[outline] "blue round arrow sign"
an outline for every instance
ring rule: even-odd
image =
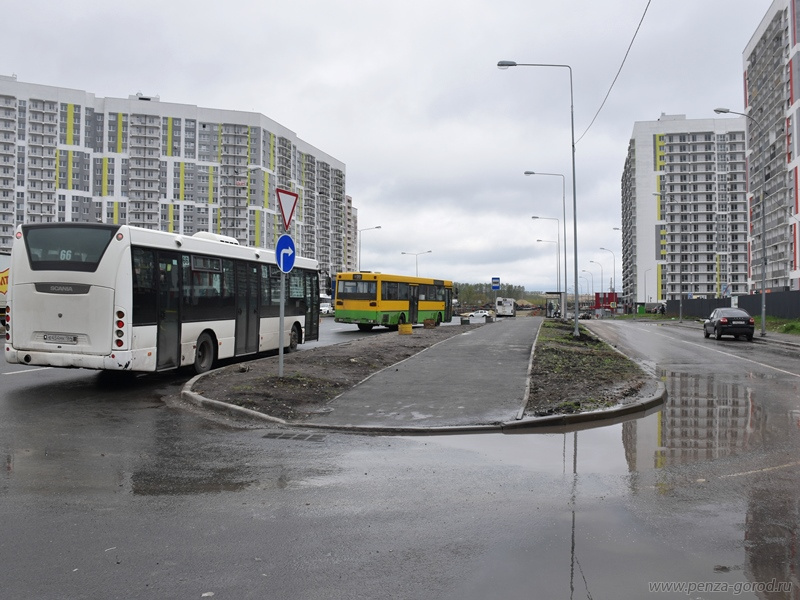
[[[294,267],[296,255],[295,252],[295,245],[292,237],[288,234],[284,234],[279,237],[275,250],[277,263],[281,271],[288,274]]]

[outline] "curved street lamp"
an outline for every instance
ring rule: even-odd
[[[573,334],[576,338],[580,337],[579,325],[578,302],[578,255],[577,232],[577,209],[576,186],[575,149],[574,116],[574,98],[572,69],[569,65],[563,64],[525,63],[518,63],[514,61],[504,61],[497,62],[498,68],[503,69],[520,66],[533,67],[544,67],[565,68],[569,71],[570,94],[571,138],[572,173],[573,212],[574,276],[575,299],[574,330]]]
[[[358,256],[358,271],[361,271],[361,232],[371,230],[377,229],[381,229],[381,225],[357,230],[358,236],[359,247]]]
[[[564,295],[563,304],[566,308],[567,282],[568,271],[567,266],[567,247],[566,212],[565,189],[565,177],[563,174],[555,173],[548,173],[532,171],[525,171],[524,175],[529,176],[533,175],[550,176],[554,176],[561,177],[562,181],[562,207],[564,244]],[[559,239],[561,237],[559,232]]]
[[[589,274],[591,278],[591,290],[592,306],[594,306],[594,292],[593,275],[594,274],[587,270],[582,270],[581,272]]]
[[[415,270],[417,278],[418,276],[418,256],[422,254],[432,253],[432,249],[427,251],[417,253],[407,252],[401,252],[402,255],[413,255],[415,258],[415,265],[416,269]]]
[[[560,254],[558,250],[559,246],[557,241],[551,240],[537,239],[536,242],[539,243],[551,243],[556,244],[556,248],[557,252],[556,257],[556,278],[558,290],[559,300],[562,301],[561,294],[559,276],[559,264]],[[562,309],[566,310],[566,305],[564,305]]]
[[[557,271],[557,289],[561,301],[565,300],[561,296],[561,292],[560,265],[559,263],[561,254],[560,239],[560,233],[557,237],[557,257],[556,261]],[[535,216],[531,216],[532,220],[555,220],[557,223],[557,234],[559,227],[559,219],[557,218]],[[565,274],[564,287],[563,289],[566,294],[567,285],[566,278],[566,271]]]
[[[765,203],[766,197],[765,193],[766,181],[766,177],[767,155],[764,153],[762,168],[761,205],[761,216],[762,258],[763,262],[762,267],[761,296],[761,328],[760,337],[766,337],[766,282],[767,260],[766,237],[766,208]],[[759,129],[764,129],[759,121],[750,115],[740,112],[733,111],[727,108],[717,108],[713,111],[718,114],[735,114],[746,118],[754,122]]]

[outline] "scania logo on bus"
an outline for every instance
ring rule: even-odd
[[[83,284],[51,283],[36,283],[35,286],[36,291],[41,293],[62,294],[87,294],[91,286]]]

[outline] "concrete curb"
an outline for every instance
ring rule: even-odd
[[[223,413],[227,413],[235,415],[246,416],[284,425],[291,424],[282,419],[249,409],[228,403],[207,398],[192,391],[192,387],[199,379],[214,371],[209,371],[205,373],[197,375],[188,381],[181,390],[181,398],[198,406],[212,409]]]
[[[663,404],[667,396],[665,384],[658,380],[655,393],[648,398],[637,400],[610,408],[594,411],[589,411],[571,414],[551,415],[539,417],[533,417],[519,421],[504,423],[503,430],[558,427],[568,427],[580,424],[595,423],[602,425],[609,421],[641,413],[645,413]]]
[[[335,431],[347,433],[397,435],[433,435],[518,432],[529,429],[538,430],[552,430],[571,429],[577,426],[589,424],[596,426],[611,424],[616,420],[626,420],[633,415],[646,413],[662,404],[666,397],[666,388],[663,382],[657,382],[656,391],[653,396],[608,409],[571,414],[541,416],[483,425],[444,426],[438,427],[388,426],[353,426],[329,425],[299,422],[290,422],[260,412],[204,397],[190,390],[192,385],[207,373],[194,377],[185,384],[181,391],[181,398],[196,405],[226,413],[249,417],[295,428]]]

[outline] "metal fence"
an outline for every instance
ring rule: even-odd
[[[676,317],[682,313],[684,318],[706,319],[715,308],[732,306],[732,298],[690,299],[684,297],[681,308],[681,302],[677,300],[670,300],[666,302],[666,315]],[[784,291],[765,294],[766,315],[779,318],[792,319],[800,318],[800,291]],[[734,305],[747,310],[752,316],[760,316],[762,298],[760,293],[750,295],[733,297]]]

